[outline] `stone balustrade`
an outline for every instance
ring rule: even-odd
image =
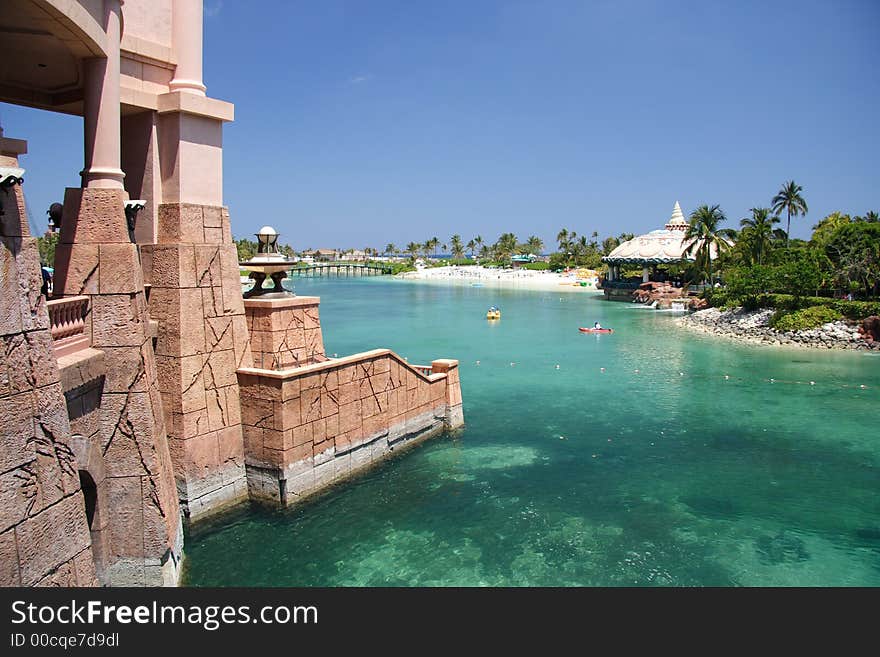
[[[90,346],[90,338],[86,330],[86,321],[89,305],[89,296],[70,296],[47,301],[47,306],[50,323],[50,331],[54,345],[54,350],[56,357],[61,357],[75,352]]]

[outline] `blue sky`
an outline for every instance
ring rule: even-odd
[[[488,242],[511,230],[522,240],[535,233],[551,248],[561,227],[583,234],[640,233],[662,226],[677,199],[687,215],[701,203],[720,204],[734,227],[752,206],[765,205],[789,178],[802,185],[811,213],[792,222],[792,236],[808,237],[812,225],[834,209],[855,214],[880,209],[880,77],[875,70],[880,60],[880,4],[875,0],[740,2],[611,1],[607,2],[383,1],[264,2],[265,12],[249,2],[206,0],[204,79],[210,96],[235,103],[237,119],[224,128],[224,193],[236,236],[247,236],[268,222],[295,248],[385,246],[461,234],[465,241],[478,234]],[[45,209],[77,181],[82,164],[81,119],[0,104],[0,118],[8,136],[29,139],[25,190],[36,228],[45,228]]]

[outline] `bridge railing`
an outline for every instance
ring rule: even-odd
[[[85,320],[88,310],[89,296],[71,296],[47,301],[47,306],[50,324],[50,331],[53,341],[53,348],[57,358],[80,350],[90,346],[90,339],[85,330]]]

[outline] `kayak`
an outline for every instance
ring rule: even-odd
[[[589,333],[613,333],[613,329],[607,328],[588,328],[580,327],[579,330],[580,332]]]

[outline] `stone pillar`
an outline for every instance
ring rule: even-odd
[[[250,335],[254,367],[263,369],[276,370],[303,366],[326,360],[319,317],[319,297],[292,296],[284,299],[270,299],[252,298],[244,301],[248,331]]]
[[[91,188],[66,190],[61,234],[56,249],[55,293],[64,296],[81,294],[90,296],[90,311],[86,324],[93,348],[103,352],[107,373],[100,402],[101,430],[99,436],[106,469],[106,484],[111,507],[117,510],[109,520],[110,541],[107,576],[112,585],[173,585],[178,581],[183,535],[165,427],[145,295],[143,275],[137,245],[130,242],[124,212],[127,195],[122,189]]]
[[[70,446],[70,428],[56,360],[53,352],[45,298],[39,293],[42,281],[36,239],[29,235],[27,215],[21,186],[15,185],[0,192],[0,474],[0,586],[58,585],[63,586],[97,586],[97,581],[77,464]],[[0,166],[18,167],[18,155],[26,153],[25,141],[4,138],[0,130]]]
[[[178,64],[168,93],[158,96],[156,131],[161,203],[156,211],[155,244],[142,246],[145,276],[151,285],[150,312],[158,322],[157,361],[179,499],[185,515],[192,520],[247,497],[237,369],[253,365],[245,318],[237,256],[222,190],[222,122],[233,120],[233,105],[206,97],[202,77],[202,0],[175,0],[172,6],[173,45]]]
[[[85,83],[84,88],[84,169],[81,173],[84,187],[122,189],[124,174],[120,167],[120,62],[119,58],[120,30],[120,0],[104,0],[104,18],[107,37],[107,57],[90,59],[84,62]]]
[[[159,322],[156,354],[163,406],[168,423],[170,444],[178,495],[184,514],[193,520],[246,498],[247,492],[238,383],[235,370],[253,365],[245,317],[238,264],[226,208],[176,202],[159,206],[158,244],[142,247],[145,271],[151,284],[149,308],[151,317]]]
[[[649,281],[650,269],[648,266],[644,266],[643,269],[643,282],[647,282]]]
[[[101,431],[97,435],[104,458],[107,494],[115,512],[108,521],[109,536],[107,577],[111,585],[144,585],[177,584],[183,536],[146,308],[143,274],[137,246],[130,242],[123,208],[128,195],[123,188],[121,171],[119,65],[120,9],[119,0],[106,0],[104,4],[109,57],[87,61],[84,133],[85,152],[84,189],[68,189],[65,195],[63,224],[56,252],[56,295],[90,295],[90,314],[86,321],[93,347],[103,352],[107,371],[100,403]]]
[[[203,0],[175,0],[172,6],[173,46],[177,61],[177,65],[174,77],[169,84],[171,91],[180,91],[204,96],[206,88],[202,81],[203,19]]]
[[[432,361],[432,370],[433,374],[447,373],[446,384],[446,412],[445,425],[446,429],[454,429],[463,426],[464,422],[458,365],[460,361],[453,359],[440,359]]]

